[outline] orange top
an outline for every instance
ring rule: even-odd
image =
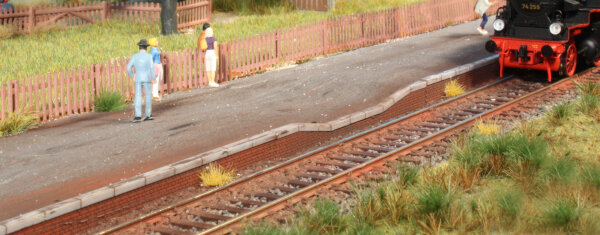
[[[197,47],[200,48],[201,48],[201,42],[204,38],[205,36],[205,32],[203,31],[199,37],[197,43]]]

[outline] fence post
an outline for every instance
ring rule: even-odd
[[[280,50],[280,41],[279,39],[280,29],[276,29],[278,30],[275,30],[275,58],[277,59],[279,58]]]
[[[327,34],[328,30],[327,29],[328,24],[328,20],[322,20],[322,35],[323,55],[326,55],[328,51],[328,39]]]
[[[100,86],[99,83],[99,79],[98,77],[100,73],[100,64],[96,64],[93,66],[93,70],[92,72],[93,76],[92,89],[94,96],[98,95],[99,94],[99,90],[98,90]]]
[[[164,83],[166,83],[167,89],[168,90],[164,93],[168,94],[171,93],[171,86],[172,86],[171,82],[170,63],[170,58],[169,54],[164,53],[166,54],[160,53],[162,54],[164,59],[160,62],[163,62],[163,75]]]
[[[11,101],[12,112],[16,112],[17,108],[17,95],[18,97],[16,86],[17,86],[17,82],[16,80],[12,80],[9,87],[10,91],[9,94],[11,94],[12,103]]]
[[[103,1],[105,2],[102,2],[102,18],[103,20],[111,18],[110,17],[111,3],[107,1]]]
[[[395,30],[395,38],[400,38],[401,36],[401,24],[400,7],[396,7],[395,9],[394,7],[395,21],[396,25]]]
[[[208,22],[212,21],[211,20],[212,14],[211,16],[212,12],[212,0],[206,0],[209,2],[208,6],[208,10],[207,12]]]
[[[362,13],[360,14],[361,28],[363,43],[363,45],[365,45],[367,41],[365,29],[365,14],[367,13]]]
[[[28,16],[28,32],[31,33],[33,32],[33,29],[35,25],[35,9],[33,7],[29,7]]]

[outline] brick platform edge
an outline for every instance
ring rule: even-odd
[[[261,160],[291,156],[311,149],[334,138],[347,135],[358,130],[364,130],[375,124],[415,111],[431,103],[443,100],[445,80],[452,78],[457,79],[469,90],[479,87],[492,80],[481,80],[491,74],[498,74],[497,55],[448,70],[438,74],[425,77],[405,88],[398,90],[379,104],[362,111],[348,115],[326,123],[293,123],[188,158],[177,162],[106,186],[16,217],[0,222],[0,235],[17,232],[21,234],[69,234],[84,233],[94,228],[110,216],[118,216],[142,207],[144,203],[195,185],[199,184],[198,171],[203,165],[213,162],[238,169],[243,169]]]

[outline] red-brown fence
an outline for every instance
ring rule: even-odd
[[[74,27],[99,21],[105,19],[113,19],[125,21],[131,21],[143,23],[155,23],[159,21],[161,8],[159,3],[139,2],[132,3],[126,2],[111,3],[109,2],[88,2],[86,3],[77,3],[45,6],[16,9],[4,14],[0,14],[0,24],[14,26],[20,33],[29,33],[33,31],[36,26],[58,23],[68,27]],[[177,16],[178,28],[182,29],[196,26],[209,21],[211,16],[211,0],[187,0],[182,2],[177,3]]]
[[[334,4],[335,0],[288,0],[289,2],[293,4],[296,9],[301,10],[310,10],[321,11],[325,11],[329,10],[330,6]]]
[[[217,79],[221,82],[262,71],[281,62],[297,62],[325,54],[347,50],[383,42],[390,39],[417,34],[475,18],[473,11],[474,2],[470,0],[434,0],[377,12],[340,17],[291,28],[282,29],[272,32],[219,44],[219,65]],[[29,107],[39,114],[40,120],[44,121],[72,114],[90,111],[95,95],[102,90],[117,90],[127,97],[132,97],[133,85],[125,70],[127,59],[122,59],[62,72],[37,76],[0,83],[0,119],[4,119],[8,113],[20,107]],[[194,49],[172,52],[165,52],[163,57],[165,76],[160,89],[161,93],[170,93],[207,86],[203,62],[203,53]],[[495,6],[489,13],[497,11]]]

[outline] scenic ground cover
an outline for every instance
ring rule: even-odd
[[[580,84],[581,97],[576,100],[555,106],[547,111],[541,118],[521,123],[513,130],[502,131],[500,124],[494,121],[477,124],[472,131],[458,138],[454,143],[454,154],[448,162],[429,168],[418,168],[399,164],[395,173],[379,181],[357,184],[355,197],[341,206],[336,202],[324,199],[316,200],[311,207],[299,207],[299,213],[285,223],[275,225],[269,222],[248,226],[244,234],[405,234],[425,233],[429,234],[452,233],[462,234],[470,232],[481,233],[553,234],[558,233],[600,234],[600,174],[600,146],[596,144],[600,139],[600,85],[595,83]]]
[[[98,24],[84,26],[72,29],[62,29],[60,25],[55,25],[32,35],[18,35],[0,41],[0,57],[4,58],[0,66],[0,81],[6,81],[49,72],[60,71],[71,68],[103,62],[113,59],[127,57],[136,52],[135,43],[142,38],[158,37],[162,51],[172,51],[196,47],[199,30],[192,33],[167,36],[159,36],[160,24],[142,24],[113,21],[106,21]],[[335,10],[328,12],[300,11],[292,11],[279,5],[272,6],[267,5],[268,10],[260,11],[264,14],[254,14],[250,11],[244,9],[233,22],[213,24],[216,37],[222,42],[271,31],[275,29],[299,25],[341,15],[372,11],[383,9],[416,2],[418,0],[380,0],[376,1],[358,0],[338,0]]]

